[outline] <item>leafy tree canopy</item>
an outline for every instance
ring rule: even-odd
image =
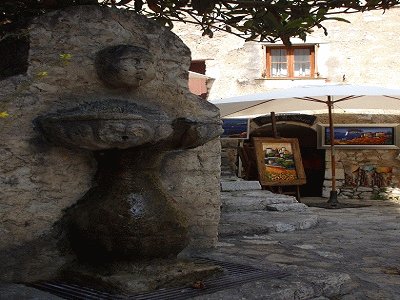
[[[30,18],[55,9],[69,6],[90,4],[97,5],[110,5],[133,10],[137,13],[145,15],[158,21],[163,25],[173,27],[173,22],[180,21],[194,23],[200,25],[203,34],[211,37],[216,29],[230,32],[247,40],[274,41],[280,39],[286,44],[290,44],[290,37],[298,37],[304,40],[314,27],[322,28],[327,33],[322,23],[327,20],[347,21],[337,15],[381,9],[385,10],[400,4],[400,0],[267,0],[236,0],[228,1],[206,0],[1,0],[0,7],[0,36],[4,36],[7,32],[23,27]]]

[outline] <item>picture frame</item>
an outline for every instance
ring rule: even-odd
[[[350,149],[399,149],[399,124],[334,124],[335,148]],[[318,124],[317,128],[318,146],[319,149],[326,149],[330,148],[330,134],[329,125],[325,124]]]
[[[302,185],[306,183],[306,177],[303,166],[302,161],[299,144],[297,138],[272,138],[267,137],[263,138],[253,138],[257,160],[257,165],[259,176],[259,181],[262,186],[277,186]]]
[[[226,139],[237,139],[244,140],[249,139],[250,125],[250,119],[244,118],[236,118],[230,119],[226,118],[228,119],[222,119],[222,127],[224,131],[221,136],[221,138]]]

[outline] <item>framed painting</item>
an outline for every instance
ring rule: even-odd
[[[224,131],[222,135],[221,134],[221,138],[240,139],[248,139],[249,137],[249,128],[250,124],[249,119],[243,119],[238,118],[234,119],[222,119],[222,127]]]
[[[362,124],[339,124],[334,126],[334,142],[335,148],[367,148],[398,149],[398,124],[376,124],[372,125]],[[318,144],[319,148],[325,149],[330,147],[330,129],[328,125],[324,124],[318,126]]]
[[[302,162],[298,140],[294,138],[253,138],[256,153],[259,178],[261,185],[266,186],[295,185],[301,185],[306,183],[306,178]]]

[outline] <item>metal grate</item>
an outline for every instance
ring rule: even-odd
[[[95,300],[118,299],[149,300],[153,299],[158,300],[169,300],[167,299],[181,300],[212,293],[233,287],[238,286],[251,281],[266,279],[279,279],[290,275],[279,271],[268,271],[244,265],[202,258],[198,258],[193,261],[201,263],[212,263],[225,268],[224,274],[218,277],[204,281],[204,288],[198,289],[190,287],[166,288],[148,292],[132,295],[120,295],[107,293],[73,284],[69,284],[58,282],[43,282],[32,284],[30,286],[53,294],[65,299],[78,300]]]

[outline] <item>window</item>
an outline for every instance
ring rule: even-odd
[[[266,78],[313,78],[315,71],[315,52],[313,46],[294,46],[290,47],[266,47]]]
[[[205,74],[206,72],[206,64],[205,60],[194,60],[192,61],[190,66],[189,71],[195,72],[201,74]]]

